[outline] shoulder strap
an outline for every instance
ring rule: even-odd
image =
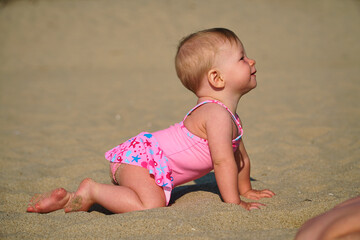
[[[189,111],[185,116],[183,120],[184,122],[186,118],[195,110],[199,107],[203,105],[212,101],[213,100],[206,100],[208,101],[204,101],[198,104]]]
[[[241,124],[240,126],[239,118],[234,115],[228,107],[227,107],[221,102],[217,100],[207,100],[198,104],[189,111],[184,118],[183,121],[195,110],[201,106],[207,103],[215,103],[220,105],[226,109],[231,115],[237,127],[239,132],[239,136],[232,141],[236,141],[238,140],[242,137],[243,133],[243,130]]]
[[[201,106],[207,103],[216,103],[222,106],[223,107],[229,112],[236,123],[239,123],[238,119],[235,116],[231,111],[230,109],[226,107],[223,103],[217,100],[208,100],[204,101],[198,104],[189,111],[184,118],[183,121],[195,110]]]
[[[237,141],[241,138],[243,134],[243,130],[241,125],[240,124],[238,117],[235,116],[228,107],[227,107],[221,102],[217,100],[207,100],[198,104],[189,111],[184,118],[183,121],[195,110],[201,106],[207,103],[215,103],[220,105],[226,109],[231,115],[237,127],[239,132],[239,136],[232,141]]]

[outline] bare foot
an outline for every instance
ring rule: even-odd
[[[83,211],[87,211],[93,204],[94,203],[91,198],[91,185],[95,182],[91,179],[89,178],[85,178],[80,184],[75,194],[72,195],[69,201],[64,208],[65,213],[66,212]]]
[[[47,213],[61,209],[64,209],[65,212],[82,211],[86,211],[90,208],[93,203],[90,197],[91,184],[94,183],[92,179],[87,178],[81,182],[79,186],[77,192],[73,193],[67,191],[63,188],[56,189],[51,192],[42,194],[37,194],[31,199],[28,207],[26,212]]]
[[[58,188],[60,189],[56,189],[51,192],[42,194],[36,194],[30,201],[27,211],[28,212],[46,213],[58,210],[63,208],[68,202],[70,198],[71,194],[64,189],[62,188]]]

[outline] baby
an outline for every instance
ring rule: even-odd
[[[246,198],[257,200],[263,198],[269,198],[275,195],[271,190],[254,190],[251,185],[250,178],[250,160],[245,148],[242,137],[243,131],[240,119],[236,112],[239,100],[245,94],[257,86],[255,61],[247,57],[243,45],[237,36],[231,30],[220,28],[215,28],[196,32],[184,38],[179,45],[175,60],[177,74],[184,86],[193,92],[198,98],[196,106],[190,110],[183,120],[167,129],[152,133],[143,132],[105,153],[105,157],[110,163],[111,176],[114,184],[110,185],[98,183],[89,178],[82,181],[75,193],[69,192],[62,188],[56,189],[49,193],[34,196],[26,211],[44,213],[62,209],[66,212],[77,211],[86,211],[95,203],[99,204],[114,213],[121,213],[163,207],[169,204],[172,189],[177,186],[201,177],[214,170],[217,184],[223,201],[227,203],[237,204],[248,210],[261,208],[264,204],[253,202],[245,202],[240,199],[240,195]]]

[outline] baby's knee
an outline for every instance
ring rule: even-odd
[[[146,210],[158,208],[164,207],[166,206],[165,203],[163,204],[147,204],[143,205],[143,209],[141,210]]]
[[[151,199],[146,201],[142,203],[143,209],[141,210],[146,210],[151,209],[165,207],[166,205],[166,200],[164,199],[158,198],[160,199]]]

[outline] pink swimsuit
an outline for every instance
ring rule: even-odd
[[[232,141],[234,152],[238,148],[243,131],[239,122],[239,118],[232,113],[225,105],[218,101],[213,100],[209,100],[196,105],[185,117],[182,122],[176,124],[166,129],[152,133],[143,132],[105,153],[105,158],[111,162],[111,167],[113,179],[116,183],[115,173],[120,163],[125,163],[143,167],[148,169],[150,174],[154,176],[157,185],[161,186],[164,190],[166,198],[166,206],[169,203],[172,189],[177,186],[204,176],[213,169],[213,165],[207,140],[201,138],[190,133],[184,125],[183,122],[194,110],[206,103],[216,103],[227,109],[231,115],[238,128],[239,136]]]

